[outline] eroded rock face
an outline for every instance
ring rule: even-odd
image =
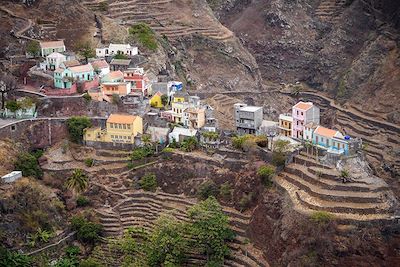
[[[330,19],[322,18],[319,12],[327,10],[323,1],[313,0],[292,1],[276,0],[268,1],[264,0],[243,1],[223,1],[217,12],[221,17],[223,24],[233,31],[255,57],[259,66],[264,79],[279,82],[287,82],[304,81],[316,89],[329,92],[332,96],[361,105],[366,109],[372,110],[377,109],[376,105],[370,105],[378,100],[381,105],[380,112],[390,113],[397,108],[393,96],[394,88],[399,88],[400,84],[399,76],[399,56],[398,31],[388,24],[393,23],[396,27],[396,14],[400,9],[398,4],[388,3],[390,1],[372,1],[373,7],[384,11],[385,17],[379,17],[370,6],[361,1],[350,1],[334,10],[339,15]]]

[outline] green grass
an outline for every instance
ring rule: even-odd
[[[329,223],[334,217],[333,215],[325,211],[316,211],[311,215],[310,219],[314,222],[321,225]]]
[[[129,34],[135,38],[136,40],[146,48],[150,50],[154,51],[158,48],[158,44],[154,31],[145,23],[138,23],[132,26],[131,26],[129,30]]]

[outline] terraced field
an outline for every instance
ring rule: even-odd
[[[346,3],[346,0],[323,0],[317,8],[315,12],[316,15],[323,21],[335,23],[338,19]]]
[[[161,35],[165,36],[171,40],[181,37],[196,34],[216,40],[227,40],[232,37],[232,33],[206,12],[211,12],[207,7],[196,4],[194,8],[195,12],[193,15],[189,8],[190,4],[184,5],[178,1],[168,0],[112,0],[108,1],[100,0],[86,0],[82,3],[92,10],[104,12],[107,16],[115,20],[120,24],[129,26],[139,22],[144,22]]]
[[[276,179],[277,184],[286,190],[295,206],[298,211],[306,214],[310,214],[314,211],[326,211],[331,213],[340,219],[345,219],[363,221],[384,220],[389,219],[393,216],[396,205],[396,201],[388,186],[383,180],[376,177],[371,177],[356,179],[344,183],[340,177],[340,173],[333,168],[322,165],[306,154],[302,152],[294,158],[294,163],[288,165],[285,169]]]

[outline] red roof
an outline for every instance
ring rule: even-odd
[[[109,64],[104,60],[96,60],[92,62],[91,61],[91,66],[92,64],[93,68],[98,69],[108,68],[109,66]]]

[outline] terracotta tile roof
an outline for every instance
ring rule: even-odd
[[[103,77],[104,80],[108,80],[123,79],[124,77],[124,73],[123,75],[122,71],[118,70],[116,71],[112,71]]]
[[[71,60],[63,62],[64,66],[68,68],[70,67],[79,66],[80,64],[81,63],[77,60]]]
[[[62,68],[58,68],[53,72],[59,73],[63,73],[64,71],[64,69]]]
[[[100,69],[107,68],[109,67],[108,63],[104,60],[97,60],[93,61],[90,63],[93,67],[93,68],[97,69],[95,68]]]
[[[311,102],[298,102],[294,107],[301,110],[305,111],[309,109],[313,106],[313,103]]]
[[[92,65],[88,64],[84,65],[82,65],[71,67],[68,69],[71,71],[77,73],[85,72],[89,72],[93,71],[93,69]]]
[[[315,131],[315,134],[329,138],[332,138],[336,136],[334,135],[336,135],[338,131],[331,129],[326,128],[322,126],[318,126]]]
[[[111,114],[107,120],[107,123],[124,123],[131,124],[134,122],[137,117],[137,116],[130,115],[126,114]]]
[[[156,96],[162,96],[164,94],[159,91],[153,95]]]
[[[58,47],[62,47],[64,46],[64,42],[63,40],[59,40],[57,41],[46,41],[40,42],[40,47],[45,49],[48,48]]]

